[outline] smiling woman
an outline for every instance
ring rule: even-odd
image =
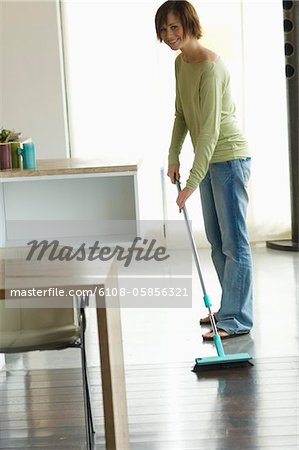
[[[169,13],[166,24],[160,28],[160,39],[170,46],[172,50],[180,49],[179,48],[180,44],[184,38],[184,30],[182,25],[181,24],[173,14]]]
[[[159,9],[159,14],[156,15],[155,20],[155,24],[157,35],[161,43],[163,40],[170,45],[171,39],[173,43],[178,39],[185,38],[187,34],[192,36],[198,39],[202,37],[202,30],[199,22],[196,18],[197,14],[194,8],[190,3],[186,4],[185,2],[178,2],[172,12],[168,3],[164,3]],[[168,37],[167,30],[170,33]]]
[[[200,22],[196,11],[190,3],[184,0],[172,1],[167,0],[157,11],[155,21],[157,37],[172,49],[181,51],[175,61],[176,88],[175,117],[168,159],[168,175],[172,183],[180,179],[180,154],[186,135],[190,133],[194,154],[193,164],[185,187],[178,193],[177,204],[180,210],[185,207],[185,202],[199,186],[206,234],[212,250],[212,258],[222,290],[221,305],[216,317],[218,322],[217,327],[222,338],[232,337],[249,332],[253,325],[252,310],[252,268],[251,253],[247,231],[246,217],[248,201],[247,187],[250,175],[251,157],[247,143],[238,126],[236,118],[236,108],[231,94],[229,73],[221,58],[217,54],[203,46],[200,41]],[[203,335],[203,339],[211,339],[213,331]]]

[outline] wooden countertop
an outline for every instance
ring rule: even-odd
[[[124,172],[137,171],[141,161],[135,161],[121,160],[118,158],[114,160],[109,158],[97,159],[90,159],[68,158],[66,159],[57,159],[37,160],[37,165],[36,169],[14,169],[0,170],[0,178],[28,177],[39,176],[63,175],[74,174],[103,173]]]

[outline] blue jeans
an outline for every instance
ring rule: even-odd
[[[248,332],[252,327],[253,323],[252,304],[252,260],[246,225],[246,214],[248,202],[248,197],[246,189],[250,174],[251,158],[245,158],[221,163],[211,163],[206,176],[200,185],[200,191],[206,234],[212,249],[212,258],[222,289],[221,305],[219,310],[216,314],[218,321],[217,326],[231,334]]]

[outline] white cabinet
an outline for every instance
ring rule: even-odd
[[[8,243],[23,237],[17,235],[11,225],[12,221],[19,221],[22,229],[21,221],[35,221],[38,226],[39,221],[53,221],[69,221],[69,223],[79,221],[89,221],[93,223],[95,228],[95,233],[105,241],[118,242],[131,240],[137,234],[139,217],[138,206],[137,179],[138,164],[117,164],[105,161],[87,161],[71,159],[64,160],[48,160],[38,161],[36,170],[16,170],[0,171],[0,207],[1,227],[0,246],[4,246]],[[119,225],[115,225],[119,221]]]

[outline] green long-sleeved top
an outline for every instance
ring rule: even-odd
[[[189,130],[195,154],[193,165],[186,186],[191,189],[196,189],[207,173],[209,164],[242,158],[250,156],[247,144],[238,127],[236,120],[236,108],[231,96],[230,87],[230,76],[220,57],[213,61],[204,61],[192,63],[185,62],[180,54],[176,59],[175,64],[176,86],[175,117],[168,160],[168,164],[179,164],[179,155],[186,135]]]

